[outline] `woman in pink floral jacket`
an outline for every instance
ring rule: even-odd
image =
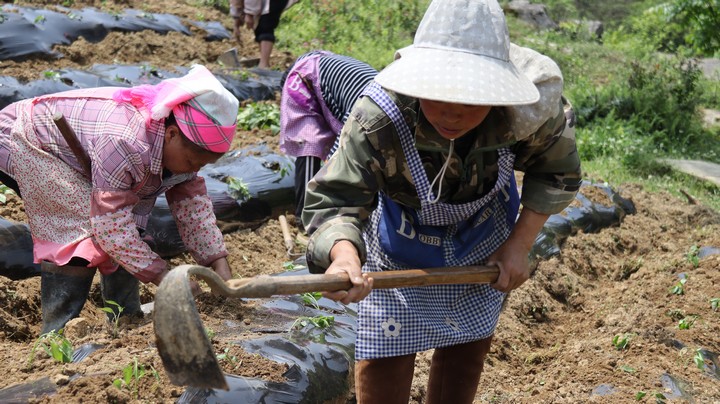
[[[34,243],[34,258],[41,266],[42,333],[62,329],[69,320],[79,315],[89,292],[96,269],[100,269],[103,298],[115,301],[124,308],[123,314],[141,315],[137,280],[159,284],[168,271],[168,264],[143,241],[141,235],[157,196],[165,193],[185,245],[199,264],[211,266],[224,280],[231,277],[226,250],[202,179],[196,173],[203,165],[214,162],[228,150],[235,132],[238,101],[205,67],[197,65],[185,77],[169,79],[158,84],[126,88],[109,87],[68,91],[17,102],[0,111],[0,180],[18,191],[23,199]],[[52,120],[61,113],[73,129],[91,163],[91,172],[86,172]]]

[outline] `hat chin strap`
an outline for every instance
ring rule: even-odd
[[[430,185],[430,191],[427,196],[427,202],[432,203],[437,203],[440,199],[442,187],[442,181],[449,165],[450,160],[454,150],[454,139],[450,139],[450,145],[448,155],[442,167]],[[433,188],[436,182],[438,182],[438,189],[435,199],[431,198]]]

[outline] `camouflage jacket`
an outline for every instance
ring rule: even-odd
[[[561,97],[562,79],[558,71],[549,83],[533,77],[545,103],[541,105],[514,107],[495,107],[479,126],[455,141],[455,148],[443,180],[440,201],[463,203],[479,198],[493,188],[498,173],[497,148],[508,147],[516,154],[515,169],[524,172],[521,196],[522,205],[540,213],[551,214],[560,212],[574,199],[581,182],[581,170],[576,148],[571,106]],[[323,272],[330,265],[329,252],[337,241],[348,240],[358,248],[362,262],[367,258],[362,231],[365,222],[377,204],[378,192],[382,191],[399,204],[419,209],[420,203],[396,130],[389,117],[368,97],[362,97],[355,105],[341,133],[340,148],[307,186],[303,222],[311,236],[307,252],[307,259],[311,272]],[[415,143],[430,181],[435,178],[447,157],[450,142],[439,135],[423,116],[418,100],[386,91],[398,106],[415,137]],[[521,133],[530,127],[531,133]]]

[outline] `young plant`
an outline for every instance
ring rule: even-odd
[[[691,328],[694,324],[694,322],[698,319],[698,315],[691,315],[679,320],[678,325],[679,329],[683,330],[687,330]]]
[[[628,365],[621,365],[620,368],[623,372],[630,373],[635,373],[636,371],[636,369]]]
[[[13,194],[15,192],[4,184],[0,183],[0,203],[4,204],[8,201],[6,195]]]
[[[696,245],[692,245],[686,255],[686,257],[688,261],[693,267],[694,268],[698,268],[699,264],[699,247]]]
[[[55,80],[59,80],[60,78],[60,73],[52,71],[46,71],[42,73],[46,79]]]
[[[146,373],[146,367],[138,362],[137,357],[134,357],[132,362],[123,368],[123,374],[122,378],[116,379],[113,381],[113,385],[118,389],[127,388],[131,393],[132,398],[137,400],[138,393],[139,381]],[[159,378],[158,374],[152,366],[149,366],[156,378]]]
[[[118,338],[118,331],[119,321],[122,313],[124,309],[121,305],[116,302],[112,300],[106,300],[107,306],[100,309],[109,314],[109,317],[113,326],[111,333],[112,338]],[[117,307],[114,309],[110,306]]]
[[[307,292],[309,293],[304,293],[300,295],[301,299],[305,305],[310,306],[316,309],[319,309],[318,300],[322,297],[322,293],[318,292]]]
[[[659,392],[653,392],[650,397],[654,397],[656,401],[656,403],[660,404],[664,404],[666,402],[667,398],[665,395]],[[636,401],[640,401],[647,396],[647,392],[643,391],[640,391],[635,394],[635,399]]]
[[[222,354],[217,354],[216,357],[218,361],[223,361],[227,362],[233,366],[233,368],[237,367],[239,365],[239,361],[237,357],[234,355],[230,354],[230,347],[225,347]]]
[[[714,311],[718,311],[718,308],[720,308],[720,298],[711,298],[710,301],[711,309]]]
[[[205,333],[208,339],[212,341],[216,334],[215,331],[208,327],[206,328],[205,329]]]
[[[701,349],[696,349],[695,356],[694,354],[693,360],[696,365],[698,369],[703,370],[705,367],[705,359],[702,353]]]
[[[246,81],[249,79],[250,75],[246,70],[238,71],[240,70],[236,70],[229,73],[239,80],[242,81]]]
[[[281,179],[286,177],[286,176],[290,174],[293,168],[291,164],[289,163],[281,167],[279,171]]]
[[[28,361],[28,366],[31,366],[38,348],[42,348],[50,357],[59,362],[64,363],[68,363],[72,362],[73,348],[71,343],[63,334],[63,330],[57,331],[52,331],[41,335],[35,343],[31,351]]]
[[[248,188],[246,184],[240,179],[231,176],[227,176],[224,181],[228,184],[229,193],[231,197],[237,200],[245,200],[251,196]]]
[[[295,264],[292,262],[294,261],[288,261],[283,263],[283,269],[286,271],[291,271],[295,269]]]
[[[623,350],[627,349],[631,339],[636,335],[634,334],[626,333],[624,334],[618,334],[613,337],[612,341],[613,347],[614,345],[617,350]]]
[[[684,295],[685,293],[684,287],[688,279],[687,277],[679,280],[675,285],[670,288],[670,293],[677,295]]]
[[[334,316],[330,316],[318,315],[319,316],[311,317],[303,316],[296,319],[294,323],[291,325],[291,329],[303,328],[309,324],[311,324],[316,327],[322,329],[328,328],[334,324]]]

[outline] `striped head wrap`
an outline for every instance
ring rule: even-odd
[[[139,108],[149,111],[148,120],[158,120],[166,118],[172,112],[181,131],[189,140],[206,150],[223,154],[229,150],[235,133],[239,102],[235,96],[227,90],[207,68],[201,65],[194,65],[185,76],[165,80],[155,85],[144,85],[117,90],[112,97],[119,102],[129,102]]]

